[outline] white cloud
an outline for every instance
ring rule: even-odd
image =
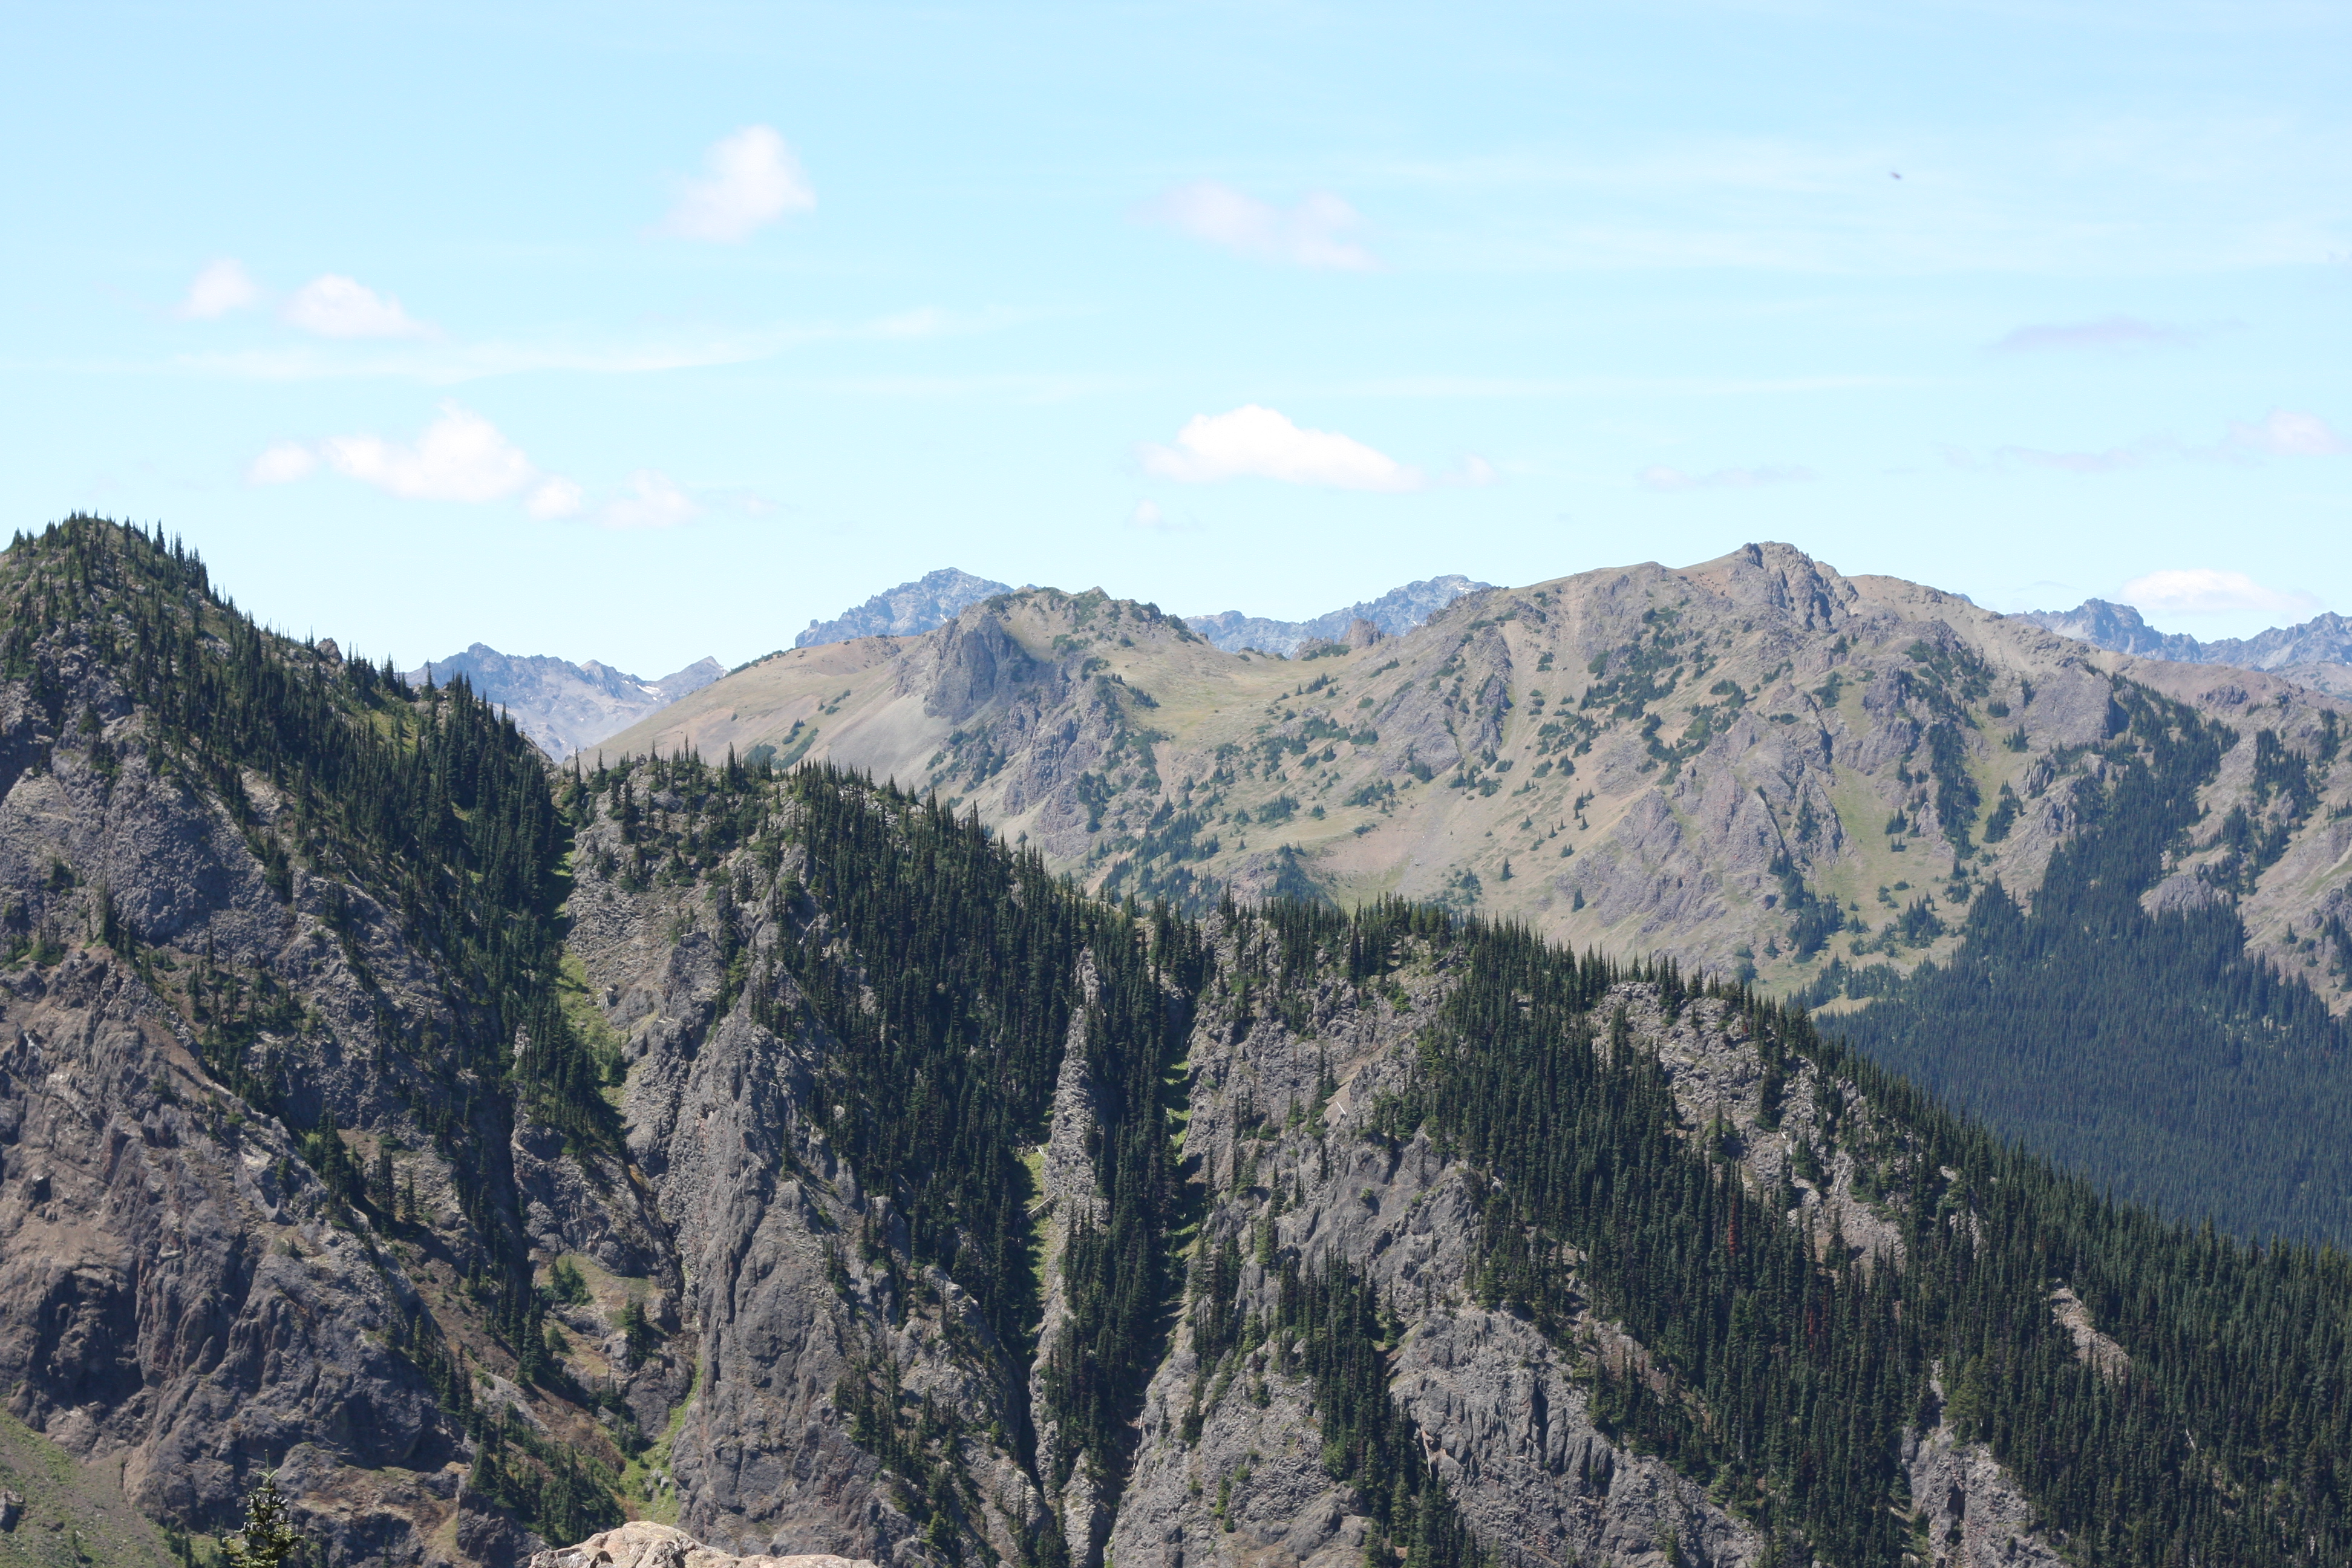
[[[319,453],[336,471],[404,499],[461,501],[478,504],[511,496],[542,477],[528,457],[485,419],[451,403],[443,405],[441,416],[421,433],[414,446],[404,446],[368,435],[331,437],[320,444]]]
[[[664,232],[682,237],[718,242],[736,242],[792,213],[810,211],[816,205],[814,191],[793,150],[772,128],[753,124],[720,139],[706,153],[707,177],[681,181],[678,198],[662,225]]]
[[[1635,478],[1646,489],[1662,491],[1681,491],[1701,489],[1747,489],[1774,484],[1812,481],[1819,477],[1813,470],[1801,467],[1780,465],[1720,468],[1703,473],[1693,473],[1660,464],[1639,470]]]
[[[311,444],[282,441],[259,454],[247,468],[249,484],[277,485],[302,479],[323,463],[333,471],[402,499],[483,504],[518,498],[527,515],[543,521],[592,515],[606,527],[666,529],[689,522],[707,510],[704,501],[656,470],[641,469],[632,474],[621,492],[593,507],[589,491],[570,478],[545,472],[488,420],[453,403],[444,403],[436,419],[407,445],[366,434],[334,437]],[[713,492],[708,500],[753,517],[778,511],[776,504],[752,491]]]
[[[2333,456],[2352,450],[2352,443],[2315,415],[2275,409],[2258,424],[2232,423],[2228,438],[2230,445],[2273,456]]]
[[[188,320],[213,320],[256,304],[261,297],[261,289],[239,261],[224,257],[210,263],[194,277],[175,314]]]
[[[268,447],[254,459],[247,470],[247,483],[258,486],[289,483],[306,477],[316,468],[318,460],[315,452],[299,443],[283,442]]]
[[[395,297],[380,294],[347,275],[325,274],[304,285],[288,302],[283,314],[289,324],[320,336],[341,339],[422,337],[431,335],[432,328],[408,316]]]
[[[1279,207],[1215,181],[1203,180],[1174,187],[1140,209],[1139,216],[1243,257],[1317,269],[1372,270],[1380,265],[1374,254],[1347,237],[1362,223],[1360,217],[1344,199],[1326,192],[1309,193],[1292,207]]]
[[[1197,520],[1189,516],[1171,515],[1155,502],[1148,499],[1139,500],[1129,514],[1129,523],[1133,529],[1166,534],[1197,531],[1201,526]]]
[[[1276,410],[1249,404],[1220,416],[1196,416],[1181,428],[1172,446],[1145,444],[1138,449],[1142,467],[1154,475],[1191,484],[1249,476],[1349,489],[1396,492],[1421,489],[1426,482],[1423,474],[1341,434],[1301,428]]]
[[[2161,569],[2125,583],[2120,596],[2146,614],[2200,614],[2249,611],[2307,614],[2319,610],[2322,602],[2307,593],[2280,591],[2263,585],[2242,573],[2210,568]]]
[[[1991,345],[1996,352],[2110,351],[2188,344],[2198,335],[2184,329],[2120,315],[2080,322],[2032,324],[2016,328]]]
[[[584,491],[574,482],[558,476],[550,476],[535,486],[524,502],[526,511],[535,519],[551,520],[577,515],[585,506]]]
[[[600,521],[611,529],[649,528],[668,529],[690,521],[702,511],[700,506],[667,477],[652,469],[640,469],[629,478],[630,493],[607,501],[599,513]]]

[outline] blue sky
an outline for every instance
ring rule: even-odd
[[[881,588],[937,566],[1150,599],[1173,610],[1306,616],[1443,571],[1513,583],[1648,558],[1679,564],[1780,537],[1839,566],[1928,580],[2002,610],[2127,596],[2163,627],[2226,636],[2352,602],[2352,13],[2340,5],[12,5],[0,31],[9,244],[0,249],[0,491],[13,527],[88,508],[180,531],[256,614],[411,663],[478,640],[659,674],[709,652],[736,663]]]

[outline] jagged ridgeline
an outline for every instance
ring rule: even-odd
[[[2335,761],[2339,743],[2332,712],[2314,757],[2283,747],[2267,729],[2255,735],[2254,802],[2263,827],[2240,805],[2221,826],[2221,841],[2239,846],[2211,874],[2221,891],[2202,904],[2151,914],[2141,900],[2188,851],[2203,816],[2198,794],[2214,782],[2235,734],[2191,708],[2129,682],[2117,682],[2109,741],[2084,751],[2099,768],[2073,795],[2083,828],[2055,850],[2029,914],[1996,882],[1969,907],[1962,945],[1948,963],[1923,963],[1906,977],[1884,963],[1856,969],[1834,959],[1804,997],[1814,1006],[1844,994],[1869,1004],[1832,1026],[1879,1062],[2116,1191],[2192,1220],[2206,1218],[2242,1237],[2286,1236],[2341,1244],[2352,1235],[2352,1033],[2304,979],[2250,949],[2237,901],[2315,805],[2312,772]]]
[[[1661,1457],[1764,1536],[1763,1561],[1888,1564],[1922,1551],[1906,1442],[1937,1428],[1990,1446],[2076,1558],[2099,1563],[2345,1562],[2352,1552],[2336,1468],[2352,1438],[2352,1271],[2334,1250],[2250,1247],[2119,1204],[1979,1130],[1747,989],[1567,952],[1523,930],[1392,903],[1349,916],[1307,903],[1220,909],[1203,921],[1088,900],[968,818],[830,768],[780,777],[682,758],[583,777],[600,809],[625,816],[643,788],[677,805],[617,874],[688,879],[719,849],[707,825],[756,815],[776,826],[775,881],[713,889],[740,929],[721,942],[756,1014],[782,1028],[798,1005],[832,1037],[829,1126],[869,1192],[887,1198],[858,1242],[896,1283],[934,1263],[982,1303],[992,1335],[963,1345],[1002,1392],[991,1423],[1019,1429],[1023,1370],[1039,1354],[1051,1368],[1034,1427],[1076,1435],[1034,1456],[1040,1489],[1055,1495],[1079,1468],[1114,1495],[1132,1466],[1144,1381],[1179,1338],[1194,1368],[1176,1444],[1201,1441],[1203,1409],[1282,1371],[1309,1387],[1323,1465],[1412,1563],[1510,1558],[1518,1543],[1477,1538],[1388,1391],[1397,1350],[1448,1302],[1370,1284],[1367,1259],[1284,1238],[1284,1206],[1342,1163],[1349,1134],[1324,1131],[1328,1080],[1253,1153],[1188,1150],[1174,1058],[1188,1034],[1294,1030],[1422,988],[1417,1051],[1353,1137],[1392,1152],[1424,1143],[1483,1189],[1469,1297],[1530,1321],[1582,1369],[1596,1421],[1625,1451]],[[1021,1149],[1043,1137],[1068,1040],[1099,1090],[1092,1175],[1108,1219],[1060,1259],[1072,1314],[1040,1344],[1037,1279],[1020,1246]],[[931,1407],[905,1413],[894,1367],[870,1366],[836,1394],[941,1541],[972,1529],[967,1432]],[[1656,1046],[1660,1030],[1691,1032],[1753,1053],[1758,1111],[1745,1130],[1682,1104]],[[2128,1362],[2089,1356],[2053,1300],[2063,1286]],[[1836,1186],[1874,1237],[1853,1237],[1819,1196]],[[1045,1518],[1028,1554],[1087,1551]],[[1636,1036],[1628,998],[1657,1014]]]

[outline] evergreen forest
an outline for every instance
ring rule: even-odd
[[[1805,999],[1815,1005],[1843,994],[1868,1000],[1866,1006],[1826,1023],[1868,1056],[1925,1090],[2116,1192],[2190,1222],[2208,1219],[2238,1237],[2352,1241],[2352,1037],[2310,986],[2250,952],[2233,897],[2252,861],[2225,858],[2210,900],[2190,909],[2150,914],[2140,899],[2201,836],[2198,791],[2213,781],[2233,736],[2219,723],[2142,687],[2119,686],[2112,738],[2098,750],[2104,777],[2084,777],[2073,793],[2081,829],[2055,851],[2029,913],[1997,882],[1972,900],[1958,951],[1948,963],[1924,963],[1905,978],[1882,964],[1857,971],[1834,962]],[[2311,763],[2332,761],[2333,728],[2321,758],[2305,759],[2265,731],[2257,734],[2257,789],[2278,816],[2312,811]],[[2256,858],[2284,844],[2283,826],[2255,833],[2242,808],[2220,827],[2223,843],[2242,837]]]

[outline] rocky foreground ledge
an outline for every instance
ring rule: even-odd
[[[709,1547],[673,1527],[639,1520],[594,1536],[574,1546],[539,1552],[530,1558],[527,1568],[877,1568],[872,1562],[821,1553],[788,1555],[732,1555]]]

